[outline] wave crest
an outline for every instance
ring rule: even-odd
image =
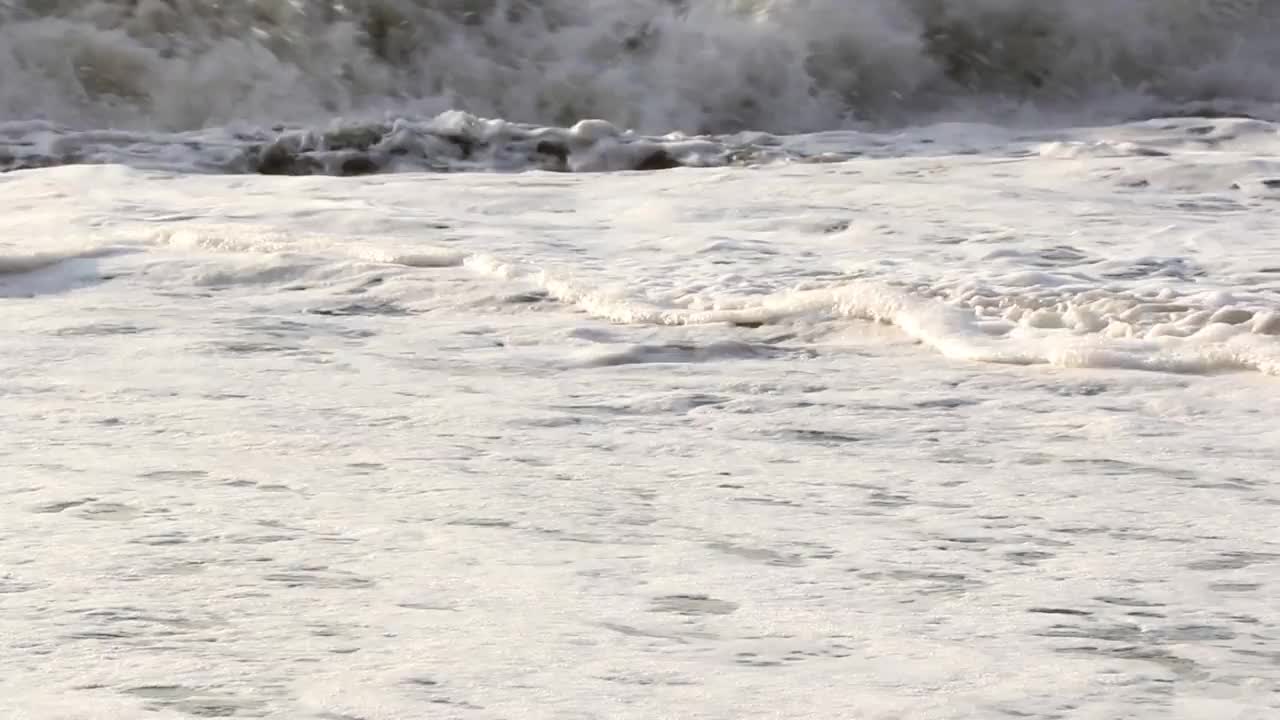
[[[798,133],[864,123],[898,124],[950,112],[1005,116],[1023,109],[1114,115],[1169,114],[1190,103],[1225,102],[1232,107],[1280,102],[1280,46],[1273,41],[1280,4],[1266,0],[749,0],[356,0],[304,2],[297,0],[14,0],[0,4],[0,119],[38,119],[77,126],[183,130],[234,123],[314,122],[337,116],[434,115],[449,109],[525,122],[566,126],[592,116],[646,132],[728,133],[748,129]]]

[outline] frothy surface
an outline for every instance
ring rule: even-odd
[[[8,431],[0,434],[3,594],[0,708],[23,717],[462,717],[690,717],[1055,718],[1269,717],[1276,712],[1276,487],[1275,316],[1279,275],[1274,198],[1245,188],[1264,187],[1266,126],[1240,121],[1186,121],[1074,133],[989,152],[957,151],[997,140],[996,129],[950,127],[951,140],[839,163],[676,169],[661,173],[394,174],[361,178],[220,176],[106,166],[35,169],[0,176],[12,220],[0,229],[0,295],[8,331],[0,372]]]
[[[37,720],[212,717],[349,718],[915,718],[1270,719],[1280,714],[1275,468],[1280,465],[1280,165],[1268,3],[1113,2],[206,3],[0,3],[0,272],[0,417],[0,715]]]

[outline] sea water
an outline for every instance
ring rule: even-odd
[[[1274,3],[1251,1],[508,2],[8,2],[0,8],[0,261],[0,716],[19,718],[876,718],[1271,718],[1280,712],[1280,489],[1280,89]]]

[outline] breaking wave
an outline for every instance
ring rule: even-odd
[[[0,0],[0,121],[39,120],[70,128],[176,132],[228,126],[269,127],[278,123],[318,126],[338,117],[367,121],[432,117],[449,110],[525,123],[568,127],[586,117],[647,133],[811,132],[865,124],[894,125],[945,115],[1007,120],[1021,113],[1070,113],[1113,118],[1170,114],[1267,114],[1280,100],[1280,45],[1274,41],[1280,2],[1269,0],[298,0]]]

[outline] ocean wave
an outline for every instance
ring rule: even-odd
[[[142,169],[235,174],[352,176],[401,171],[444,172],[475,170],[504,171],[543,170],[555,172],[651,171],[683,167],[708,167],[804,156],[780,147],[776,139],[757,134],[745,137],[691,137],[678,133],[648,137],[601,120],[582,120],[570,127],[546,127],[481,118],[454,110],[423,120],[398,119],[391,122],[337,122],[321,128],[285,127],[240,130],[224,128],[176,133],[117,130],[79,130],[38,121],[0,123],[0,172],[79,164],[120,164]]]
[[[647,133],[728,134],[750,129],[782,133],[809,132],[869,124],[897,125],[950,115],[1004,121],[1027,114],[1058,113],[1087,118],[1198,113],[1271,114],[1280,98],[1280,47],[1274,41],[1280,4],[1267,0],[615,0],[224,0],[6,0],[0,7],[0,120],[42,120],[71,128],[180,132],[205,128],[293,123],[320,126],[337,117],[367,121],[395,117],[433,117],[449,109],[530,124],[568,127],[586,117]]]

